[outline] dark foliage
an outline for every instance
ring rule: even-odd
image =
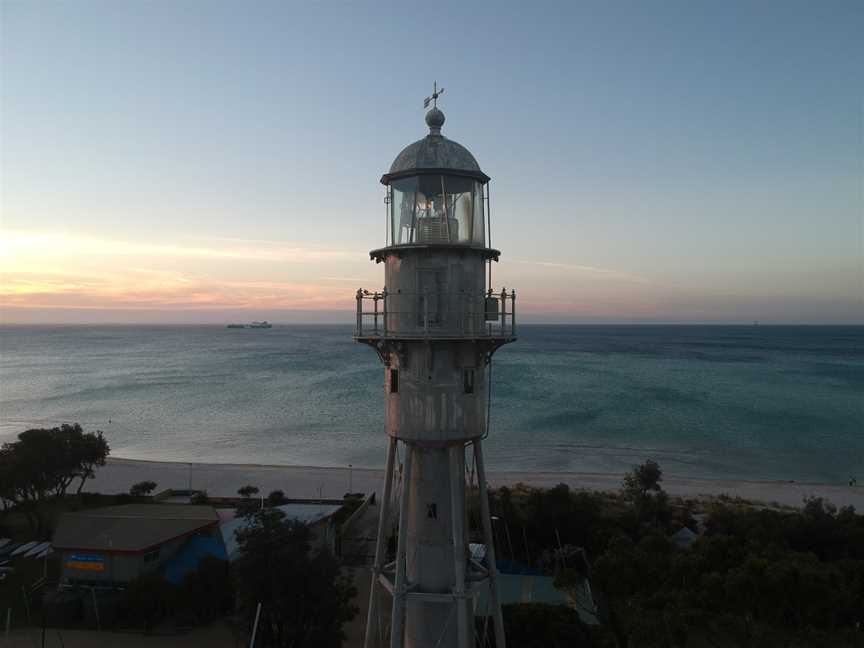
[[[244,498],[248,498],[259,493],[259,488],[255,486],[251,485],[246,485],[238,489],[237,493]]]
[[[3,444],[0,448],[0,499],[5,510],[15,508],[30,515],[32,525],[38,533],[43,522],[39,514],[39,506],[42,501],[62,499],[74,482],[78,480],[76,494],[80,494],[87,479],[92,478],[96,467],[103,465],[110,451],[109,445],[101,432],[85,433],[78,423],[47,429],[30,429],[19,434],[17,441]]]
[[[342,626],[356,614],[357,610],[350,602],[357,592],[348,578],[341,574],[338,563],[328,550],[313,550],[310,545],[309,530],[305,524],[286,519],[278,509],[263,509],[253,515],[251,526],[237,533],[240,555],[233,568],[241,611],[250,628],[258,602],[263,604],[258,632],[262,645],[290,648],[310,646],[325,648],[339,648],[344,638]]]
[[[134,497],[141,497],[149,495],[157,488],[157,482],[146,480],[133,484],[130,489],[129,494]]]
[[[506,637],[508,646],[517,646],[521,648],[589,648],[595,645],[596,640],[592,636],[590,629],[581,622],[577,613],[565,606],[540,604],[503,605],[503,613]],[[482,637],[484,632],[491,637],[492,633],[490,629],[481,627],[478,632]]]
[[[174,585],[168,582],[158,573],[145,574],[129,584],[120,603],[119,618],[120,625],[148,633],[161,623],[169,620],[178,625],[193,625],[207,623],[223,616],[231,610],[234,595],[227,562],[211,557],[204,557],[199,562],[197,570],[187,574],[182,584]]]
[[[268,505],[273,506],[277,506],[282,505],[287,503],[287,498],[282,490],[274,490],[269,493],[267,497],[267,501]]]
[[[692,513],[699,503],[672,501],[662,489],[660,467],[649,462],[627,474],[620,495],[571,492],[564,484],[547,490],[517,486],[492,493],[493,514],[499,518],[495,530],[499,556],[530,564],[556,576],[556,584],[565,590],[588,575],[602,626],[563,645],[630,648],[786,647],[864,647],[864,518],[848,506],[839,510],[821,499],[807,499],[801,511],[780,511],[726,499],[704,509],[705,534],[689,549],[680,550],[668,539],[681,526],[697,529]],[[556,624],[541,607],[519,606],[508,627],[516,646],[553,645],[563,637],[544,633],[544,624]]]
[[[151,573],[142,576],[128,584],[120,606],[119,621],[122,625],[138,629],[147,634],[161,621],[173,611],[176,598],[176,587],[168,583],[159,573]]]
[[[207,623],[221,617],[232,609],[234,593],[229,573],[229,566],[225,561],[209,556],[200,560],[196,571],[187,574],[178,592],[179,607],[189,615],[192,623]]]

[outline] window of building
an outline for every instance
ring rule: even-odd
[[[430,519],[437,519],[437,503],[427,503],[427,517]]]
[[[145,553],[143,559],[145,563],[149,563],[158,560],[160,555],[160,551],[159,548],[155,549],[155,550]]]
[[[389,389],[390,393],[398,393],[399,389],[398,370],[390,368],[390,372]]]

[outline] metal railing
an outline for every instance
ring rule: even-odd
[[[515,290],[504,289],[496,293],[490,289],[485,293],[427,291],[423,292],[385,291],[375,292],[359,289],[356,294],[356,316],[355,337],[409,338],[424,337],[434,338],[485,337],[516,337]]]

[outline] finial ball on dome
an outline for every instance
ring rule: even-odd
[[[445,121],[445,116],[443,112],[435,106],[425,115],[425,120],[430,129],[430,132],[434,134],[438,134]]]

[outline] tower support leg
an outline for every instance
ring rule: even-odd
[[[389,519],[389,515],[397,441],[394,437],[390,437],[389,441],[384,483],[379,514],[379,518],[374,561],[372,571],[370,594],[364,642],[364,648],[373,648],[378,603],[379,587],[378,580],[382,570],[386,554],[387,523]]]
[[[412,443],[405,444],[406,452],[403,477],[403,490],[400,499],[395,581],[393,597],[390,648],[403,648],[404,640],[404,634],[405,612],[407,595],[406,567],[408,504],[406,495],[407,491],[406,485],[411,483],[415,449]]]
[[[506,648],[506,642],[498,587],[496,559],[492,529],[484,461],[482,449],[482,442],[479,438],[473,441],[477,473],[482,523],[488,566],[488,574],[496,648]]]
[[[465,525],[464,464],[464,446],[461,442],[457,445],[451,445],[448,450],[449,454],[450,490],[453,546],[454,555],[455,575],[453,594],[456,611],[458,648],[473,648],[473,627],[469,627],[469,617],[466,598],[467,556]]]

